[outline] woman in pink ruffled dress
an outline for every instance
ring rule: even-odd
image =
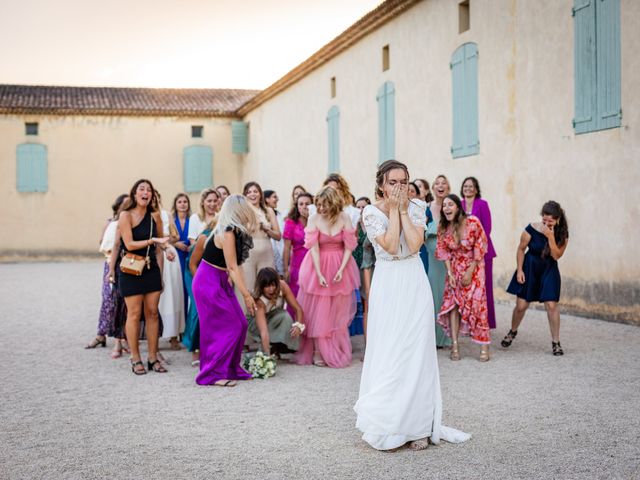
[[[347,214],[342,212],[343,202],[337,191],[330,187],[324,187],[315,197],[317,212],[309,218],[305,232],[305,247],[310,250],[302,262],[299,274],[300,288],[297,299],[304,311],[306,328],[301,338],[300,348],[294,358],[296,363],[339,368],[347,367],[351,363],[352,352],[348,329],[349,324],[354,316],[356,308],[355,290],[360,286],[359,271],[351,253],[356,245],[355,231]]]

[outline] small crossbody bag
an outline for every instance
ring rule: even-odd
[[[150,263],[150,258],[149,254],[150,250],[150,245],[148,245],[145,257],[140,256],[129,252],[124,253],[120,263],[120,269],[123,273],[137,276],[141,276],[143,273],[145,265],[149,269],[151,268]],[[153,231],[153,219],[151,223],[149,240],[151,240]]]

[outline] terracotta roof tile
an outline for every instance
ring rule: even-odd
[[[83,115],[200,116],[237,116],[237,109],[260,92],[253,90],[225,89],[162,89],[140,88],[84,87],[53,86],[0,85],[0,113],[19,114],[51,114],[66,115],[70,114]]]

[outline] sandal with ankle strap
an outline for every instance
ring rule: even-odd
[[[516,337],[518,332],[510,329],[508,333],[501,342],[501,346],[505,348],[508,348]]]
[[[557,342],[553,342],[552,340],[552,352],[554,356],[560,356],[564,355],[564,354],[563,350],[559,341]]]
[[[157,373],[167,373],[168,371],[162,366],[161,362],[157,359],[155,361],[151,362],[150,360],[147,362],[149,371],[153,371]]]
[[[458,346],[458,342],[457,341],[452,343],[451,347],[450,358],[453,361],[457,361],[461,359]]]
[[[103,336],[101,340],[97,335],[96,337],[83,348],[88,349],[94,349],[98,347],[98,346],[102,347],[106,347],[106,337]]]
[[[132,372],[136,375],[143,375],[147,374],[147,371],[145,370],[143,362],[141,360],[135,361],[131,360],[131,364]],[[141,369],[137,368],[138,366],[142,368]]]

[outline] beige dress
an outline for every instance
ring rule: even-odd
[[[256,230],[250,233],[254,243],[254,247],[250,251],[249,257],[241,266],[243,273],[246,286],[251,293],[255,286],[257,274],[260,269],[268,267],[275,268],[275,260],[270,237],[258,226]],[[252,207],[259,223],[270,223],[267,215],[260,209]]]

